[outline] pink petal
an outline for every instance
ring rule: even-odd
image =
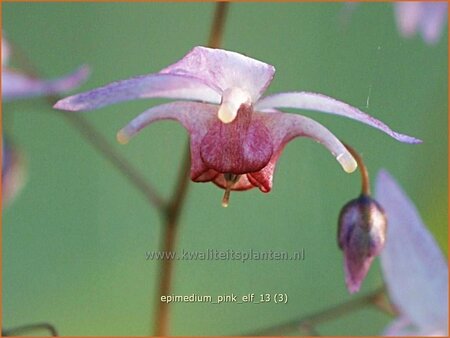
[[[273,148],[269,131],[262,119],[252,118],[252,107],[247,105],[241,105],[236,118],[230,123],[222,123],[217,117],[209,128],[201,143],[201,157],[206,166],[215,170],[221,173],[231,173],[236,175],[240,175],[258,171],[265,167],[271,159],[273,152]]]
[[[420,26],[421,30],[424,40],[428,43],[433,44],[438,42],[442,34],[443,30],[447,17],[447,2],[422,2],[422,13],[420,22]]]
[[[206,168],[200,156],[200,145],[203,138],[206,134],[209,127],[213,121],[217,119],[216,115],[218,107],[214,105],[192,102],[174,102],[154,107],[142,113],[130,122],[118,133],[118,139],[120,143],[125,143],[142,129],[151,123],[156,121],[169,119],[178,121],[186,128],[190,135],[191,161],[191,178],[195,181],[203,181],[210,180],[218,174],[212,172],[206,172],[211,168]]]
[[[278,159],[281,154],[281,150],[279,150],[278,153],[274,154],[268,164],[264,168],[257,172],[247,174],[248,179],[251,184],[259,188],[262,192],[267,193],[271,191],[273,183],[273,177],[277,162]]]
[[[194,48],[182,59],[176,63],[162,70],[161,73],[187,75],[198,78],[209,84],[214,85],[219,88],[222,92],[229,88],[238,87],[248,92],[255,103],[269,85],[274,75],[275,71],[273,66],[237,53],[218,49],[213,49],[199,46]]]
[[[402,142],[409,143],[421,143],[422,141],[418,139],[392,131],[387,125],[354,107],[330,97],[320,94],[305,92],[291,92],[287,93],[281,93],[265,97],[258,102],[257,103],[255,109],[280,108],[294,108],[311,110],[343,116],[359,121],[382,131],[394,138]]]
[[[221,98],[220,94],[203,81],[188,75],[158,74],[152,74],[136,77],[112,83],[102,87],[66,98],[57,102],[53,108],[72,111],[85,111],[99,108],[124,101],[142,98],[170,98],[194,100],[205,101],[215,103],[220,103]]]
[[[206,134],[208,127],[211,123],[211,119],[216,118],[216,115],[218,107],[214,105],[196,102],[178,101],[180,102],[173,102],[153,107],[140,114],[131,121],[123,128],[119,131],[118,136],[122,141],[126,142],[134,136],[141,130],[150,124],[158,120],[177,120],[187,129],[190,134],[199,133]]]
[[[317,122],[309,118],[299,115],[279,112],[277,113],[254,113],[254,119],[264,119],[266,125],[270,131],[273,144],[274,153],[279,153],[283,148],[287,142],[297,137],[307,137],[311,138],[325,146],[340,163],[344,170],[348,172],[353,172],[356,168],[356,163],[353,157],[339,140],[326,128]]]
[[[2,69],[2,98],[6,101],[14,99],[18,99],[25,98],[63,93],[71,90],[77,87],[86,80],[89,74],[89,70],[87,66],[82,66],[73,73],[61,78],[53,80],[44,80],[36,78],[33,78],[21,73],[17,73],[5,68]]]
[[[391,299],[403,316],[409,320],[423,332],[448,332],[448,271],[447,262],[433,237],[423,223],[414,205],[393,178],[385,171],[381,171],[376,180],[376,198],[384,208],[388,219],[388,230],[386,246],[381,255],[382,269]]]
[[[396,20],[400,33],[405,37],[411,37],[416,32],[420,22],[422,13],[422,4],[419,2],[410,2],[406,1],[404,2],[398,2],[394,3]]]

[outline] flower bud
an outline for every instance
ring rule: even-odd
[[[344,251],[344,266],[346,278],[346,284],[350,294],[358,291],[362,282],[366,275],[375,256],[379,255],[384,246],[386,234],[387,221],[383,210],[379,204],[369,196],[362,194],[358,198],[351,201],[344,206],[340,212],[338,226],[338,244],[340,249]]]

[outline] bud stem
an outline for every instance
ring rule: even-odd
[[[358,165],[359,170],[361,174],[361,178],[362,186],[361,191],[362,195],[369,196],[370,196],[370,184],[368,171],[360,155],[355,149],[348,145],[344,143],[344,145],[351,154],[355,159]]]

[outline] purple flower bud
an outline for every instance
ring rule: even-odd
[[[346,278],[346,284],[350,294],[358,291],[362,282],[366,275],[375,256],[379,255],[384,246],[386,235],[387,220],[382,207],[373,199],[366,195],[361,195],[344,206],[340,212],[338,226],[338,244],[340,249],[344,251],[344,266]]]

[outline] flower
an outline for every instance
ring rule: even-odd
[[[344,267],[346,278],[346,284],[349,292],[353,293],[358,291],[362,282],[366,276],[373,260],[383,249],[386,237],[386,218],[383,210],[376,200],[367,195],[361,194],[358,198],[351,201],[344,206],[339,216],[338,229],[338,244],[340,249],[344,251]]]
[[[356,169],[356,162],[346,148],[330,131],[310,118],[294,114],[282,113],[274,108],[294,108],[314,110],[344,116],[367,124],[384,132],[400,141],[408,143],[417,143],[421,140],[394,132],[383,123],[347,104],[321,94],[302,92],[282,93],[260,98],[274,77],[275,70],[273,66],[234,52],[203,47],[195,47],[182,59],[157,73],[137,77],[117,82],[83,93],[66,98],[56,103],[55,108],[72,111],[87,111],[123,101],[144,98],[167,98],[184,100],[156,106],[140,114],[118,133],[118,140],[124,143],[146,126],[157,120],[170,119],[179,121],[190,133],[191,167],[191,179],[196,182],[213,182],[220,187],[226,189],[223,204],[227,204],[230,190],[245,190],[257,187],[263,192],[270,192],[276,163],[286,143],[296,137],[309,137],[323,144],[337,159],[345,171],[352,172]]]
[[[447,17],[447,2],[421,2],[404,1],[395,3],[395,14],[399,32],[405,37],[412,37],[418,30],[425,41],[430,44],[433,44],[438,42],[441,36]]]
[[[2,36],[2,100],[6,102],[11,100],[56,94],[66,92],[77,87],[86,80],[89,74],[89,70],[87,66],[82,66],[74,72],[66,76],[53,80],[44,80],[32,77],[26,74],[17,71],[7,66],[11,53],[11,49],[7,41]]]
[[[424,224],[415,206],[398,184],[387,171],[381,171],[376,180],[376,197],[385,210],[388,220],[388,235],[384,251],[381,254],[381,265],[384,277],[391,300],[401,314],[386,328],[385,335],[404,336],[420,336],[437,335],[448,336],[448,264],[435,240]]]

